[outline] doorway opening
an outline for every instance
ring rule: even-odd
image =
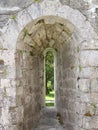
[[[44,79],[45,93],[45,106],[50,107],[56,106],[55,105],[55,86],[56,88],[55,83],[55,79],[56,75],[55,70],[55,53],[54,49],[49,48],[47,49],[46,50],[44,54],[44,58],[45,56],[44,61],[45,61],[44,66]]]

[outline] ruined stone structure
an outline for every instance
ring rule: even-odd
[[[97,7],[98,1],[96,0],[36,0],[32,2],[31,0],[10,0],[6,1],[4,0],[0,0],[0,130],[34,130],[37,124],[40,119],[42,112],[45,107],[45,101],[44,97],[45,93],[44,76],[44,52],[49,48],[55,50],[55,94],[56,92],[55,101],[55,110],[60,113],[63,121],[63,125],[66,130],[98,130],[98,5]]]

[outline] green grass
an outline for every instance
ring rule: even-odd
[[[54,103],[46,103],[46,106],[50,107],[54,106]]]
[[[50,91],[48,95],[46,95],[45,100],[54,100],[54,91]]]
[[[46,107],[47,106],[54,106],[54,102],[53,101],[55,100],[54,95],[54,91],[50,91],[48,95],[46,95],[45,100]]]

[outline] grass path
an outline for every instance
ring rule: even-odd
[[[47,96],[46,94],[45,100],[46,106],[54,106],[54,99],[55,101],[54,95],[54,91],[51,91]]]

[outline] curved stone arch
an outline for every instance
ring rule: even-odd
[[[25,44],[25,42],[26,44],[25,38],[27,35],[30,39],[29,38],[29,42],[27,42],[27,43],[30,47],[30,43],[32,40],[35,41],[29,37],[32,35],[32,31],[34,36],[37,32],[38,31],[40,30],[41,26],[43,26],[42,29],[44,29],[44,34],[41,36],[40,37],[43,38],[42,36],[46,35],[47,35],[48,41],[50,40],[52,36],[48,36],[48,34],[45,34],[47,28],[51,27],[51,26],[55,25],[55,27],[55,29],[57,25],[59,29],[60,28],[62,27],[63,28],[62,26],[65,26],[63,27],[67,29],[61,29],[61,33],[63,31],[65,31],[68,36],[67,38],[65,37],[66,38],[62,41],[60,42],[62,43],[66,40],[67,42],[70,38],[70,36],[71,38],[73,34],[78,33],[78,31],[77,27],[72,24],[69,20],[62,18],[63,17],[48,15],[50,16],[43,16],[36,19],[30,22],[24,27],[20,33],[18,39],[17,37],[17,42],[16,49],[21,49],[20,47],[18,48],[18,43],[22,41],[22,44]],[[35,48],[37,47],[34,47],[38,44],[34,44],[34,46],[31,42],[31,46]],[[57,40],[55,36],[54,35],[55,39],[56,40]],[[54,27],[52,27],[52,31],[53,29]],[[46,27],[44,26],[47,25]],[[48,31],[47,33],[49,33]],[[40,33],[39,35],[41,35]],[[60,33],[60,30],[59,31]],[[51,45],[50,46],[51,48]]]
[[[56,57],[57,61],[56,66],[56,85],[57,85],[55,93],[56,93],[56,110],[62,114],[63,117],[65,110],[68,110],[67,106],[69,102],[70,101],[63,103],[63,99],[69,100],[73,100],[73,103],[75,103],[76,88],[77,82],[76,82],[78,74],[77,70],[78,68],[78,55],[77,48],[79,47],[79,43],[78,38],[77,40],[75,36],[79,33],[78,32],[75,26],[67,20],[59,17],[57,16],[45,16],[39,18],[34,21],[30,22],[21,32],[17,41],[16,52],[16,77],[19,82],[23,81],[23,84],[20,85],[20,88],[22,88],[23,92],[20,96],[22,98],[22,102],[15,104],[19,107],[20,105],[23,106],[23,112],[24,110],[23,117],[24,121],[22,122],[24,127],[24,129],[33,129],[31,128],[35,126],[31,124],[36,124],[36,120],[35,122],[34,119],[38,120],[40,116],[40,113],[42,109],[45,105],[44,97],[45,93],[44,88],[44,78],[43,80],[44,72],[44,51],[49,48],[55,49],[56,53]],[[74,82],[73,87],[73,89],[68,89],[65,83],[67,82],[68,87],[71,87],[69,82]],[[75,111],[73,107],[73,111],[68,113],[73,114]],[[66,91],[70,96],[66,97]],[[65,121],[65,116],[64,118],[64,124],[68,123]],[[18,93],[16,99],[18,100],[19,96]],[[17,88],[17,92],[19,93],[19,88]],[[74,93],[71,97],[70,93]],[[29,113],[28,112],[28,111],[33,111]],[[74,106],[74,104],[71,105]],[[27,125],[30,124],[30,126]]]
[[[78,28],[79,34],[81,38],[80,39],[80,43],[84,41],[87,41],[88,43],[93,39],[97,39],[97,35],[94,30],[90,23],[86,19],[84,15],[77,10],[71,8],[71,7],[64,5],[62,5],[58,0],[56,1],[44,1],[38,4],[34,4],[34,3],[26,9],[17,13],[16,16],[15,20],[13,19],[9,19],[9,22],[7,24],[1,31],[2,32],[1,43],[1,45],[3,41],[3,46],[6,48],[16,49],[15,48],[18,36],[23,28],[31,21],[39,17],[44,16],[50,15],[59,16],[65,19],[66,19],[72,23]],[[9,45],[12,43],[13,43],[13,46]],[[14,38],[9,37],[12,35],[13,37]],[[15,32],[15,35],[12,34],[14,34]],[[52,6],[52,10],[51,8]]]

